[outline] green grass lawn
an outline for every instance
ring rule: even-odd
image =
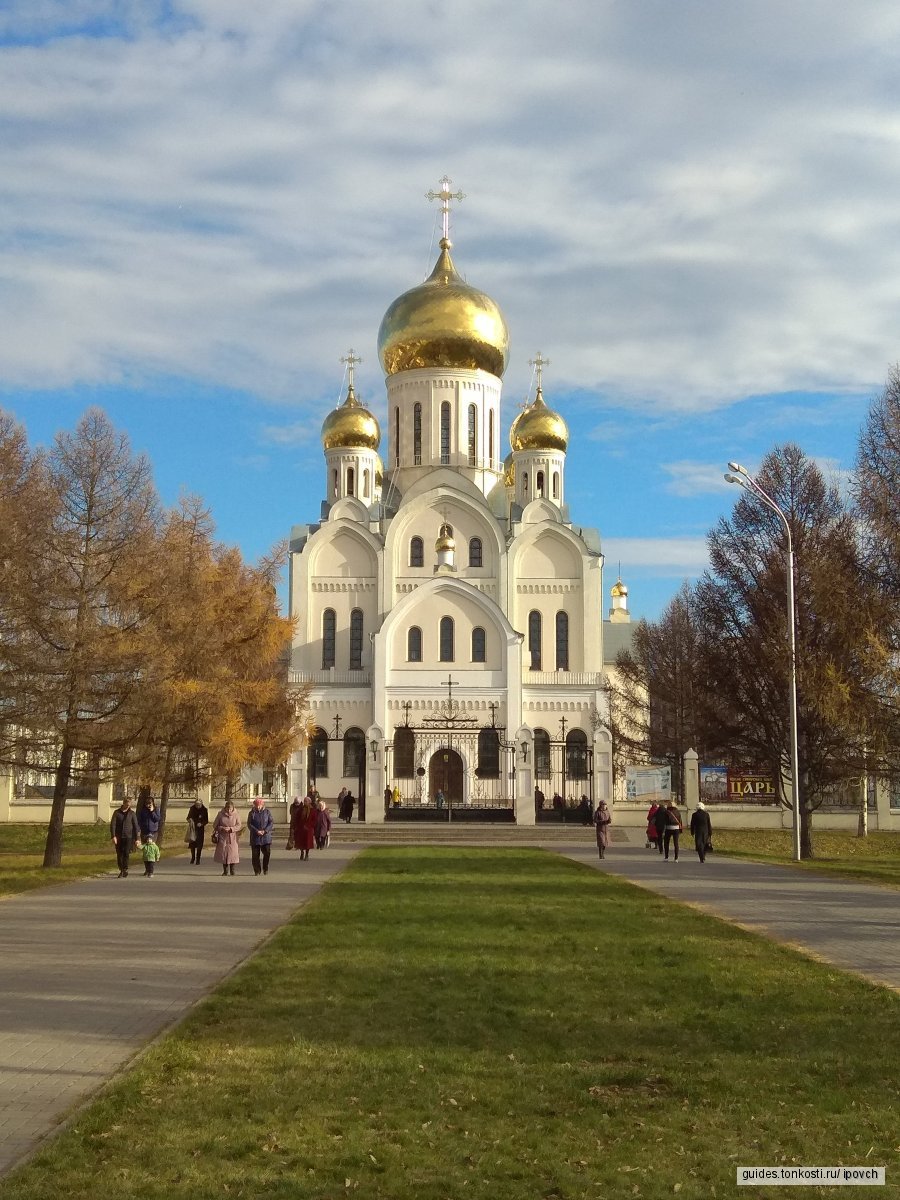
[[[865,882],[874,882],[900,888],[900,832],[875,832],[862,839],[849,832],[817,831],[813,829],[814,859],[797,864],[792,863],[792,835],[790,830],[765,831],[747,830],[715,830],[713,837],[716,851],[743,858],[794,865],[801,869],[832,873]]]
[[[208,1197],[428,1200],[612,1197],[771,1197],[771,1189],[735,1188],[736,1166],[868,1164],[889,1167],[881,1197],[899,1196],[900,1114],[900,997],[606,875],[540,850],[377,849],[363,854],[173,1033],[155,1045],[53,1144],[0,1186],[0,1200],[204,1200]]]
[[[44,869],[42,865],[48,826],[36,824],[0,824],[0,897],[55,884],[65,883],[116,869],[115,849],[110,841],[108,823],[65,825],[62,864],[59,868]],[[167,828],[162,850],[164,856],[183,850],[184,823],[178,821]],[[135,851],[134,860],[139,865],[141,856]]]

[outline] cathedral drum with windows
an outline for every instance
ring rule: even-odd
[[[388,389],[386,466],[379,456],[380,424],[354,393],[355,354],[348,355],[349,385],[345,401],[326,416],[322,429],[326,494],[319,523],[292,529],[290,574],[291,611],[297,622],[290,668],[294,682],[310,685],[309,714],[315,734],[290,762],[292,794],[302,793],[312,781],[326,799],[349,787],[366,821],[415,818],[513,820],[523,825],[554,816],[551,801],[611,800],[611,758],[603,686],[602,558],[597,531],[572,524],[565,501],[566,423],[543,399],[543,357],[536,356],[537,394],[512,422],[506,459],[500,449],[502,377],[508,360],[507,325],[496,302],[461,279],[451,259],[447,217],[450,195],[443,180],[444,235],[432,275],[390,304],[380,327],[377,346]],[[401,804],[383,800],[388,788]]]

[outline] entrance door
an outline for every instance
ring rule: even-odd
[[[459,806],[463,801],[463,763],[459,754],[450,748],[441,748],[432,755],[429,766],[429,801],[433,804],[438,791],[443,791],[446,803]]]

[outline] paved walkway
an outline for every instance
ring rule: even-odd
[[[614,844],[601,862],[593,844],[559,850],[569,856],[673,899],[695,906],[881,984],[900,990],[900,891],[859,883],[838,877],[791,868],[708,855],[705,864],[699,862],[692,841],[682,842],[679,862],[666,861],[654,850],[646,850],[641,836],[626,846]]]
[[[276,847],[268,878],[253,878],[249,862],[241,863],[237,877],[225,879],[212,861],[193,868],[186,857],[162,860],[152,881],[143,879],[141,863],[126,881],[111,875],[0,900],[0,1176],[55,1132],[66,1111],[86,1099],[154,1037],[170,1027],[263,942],[363,847],[342,837],[327,852],[316,854],[306,863]],[[700,907],[891,987],[900,988],[900,893],[778,867],[710,857],[703,866],[686,846],[677,866],[644,849],[642,839],[620,828],[604,862],[598,860],[592,831],[578,829],[570,839],[547,841],[547,848],[670,897]]]
[[[195,868],[185,856],[160,861],[153,879],[145,879],[138,855],[127,880],[112,875],[0,899],[0,1176],[52,1134],[66,1111],[97,1089],[154,1037],[171,1026],[265,940],[359,851],[357,847],[340,844],[301,863],[297,856],[276,847],[268,877],[254,878],[249,860],[241,863],[234,878],[223,878],[211,855]]]

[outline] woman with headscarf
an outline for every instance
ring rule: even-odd
[[[242,826],[232,801],[227,800],[214,821],[213,839],[216,845],[214,860],[223,866],[223,876],[235,874],[235,867],[239,862],[238,836]]]
[[[606,801],[600,800],[594,816],[594,820],[599,858],[604,859],[605,851],[609,843],[609,826],[611,822],[611,815]]]
[[[315,840],[315,834],[316,810],[313,806],[311,797],[307,794],[292,815],[291,826],[294,848],[300,852],[301,860],[309,859],[309,850],[313,847]]]

